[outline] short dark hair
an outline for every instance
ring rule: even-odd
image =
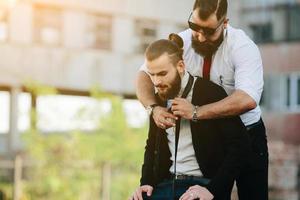
[[[199,12],[198,15],[201,19],[206,20],[214,13],[216,13],[217,19],[219,20],[224,16],[227,14],[227,10],[228,4],[227,0],[195,0],[193,10],[195,10],[199,8]]]
[[[177,64],[180,60],[183,60],[183,41],[181,37],[178,35],[173,33],[169,35],[169,39],[161,39],[154,42],[150,44],[147,48],[145,52],[146,59],[150,61],[154,60],[158,58],[165,53],[167,53],[169,57],[170,57],[173,64]]]

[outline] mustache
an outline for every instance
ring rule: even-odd
[[[168,86],[161,84],[157,84],[159,85],[154,85],[155,88],[166,88]]]
[[[205,40],[204,42],[200,42],[197,37],[196,38],[193,34],[191,38],[192,43],[192,47],[195,51],[195,52],[204,57],[213,55],[217,50],[219,46],[220,46],[223,41],[223,35],[219,35],[221,36],[216,40],[215,41]]]
[[[200,42],[196,37],[192,36],[192,41],[194,44],[201,45],[213,46],[215,44],[212,42],[207,40],[203,42]]]

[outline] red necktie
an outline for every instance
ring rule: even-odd
[[[208,56],[204,58],[203,70],[202,75],[204,79],[210,80],[210,72],[212,61],[212,56]]]

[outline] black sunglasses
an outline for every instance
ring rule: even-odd
[[[190,29],[196,32],[200,32],[202,34],[206,37],[209,37],[214,35],[215,33],[221,26],[225,20],[227,18],[224,18],[216,28],[210,28],[201,26],[194,23],[190,21],[191,17],[193,13],[191,13],[188,20],[188,24]]]

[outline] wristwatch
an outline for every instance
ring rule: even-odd
[[[194,106],[193,115],[192,116],[192,120],[193,122],[197,122],[198,121],[197,112],[198,106]]]
[[[153,112],[153,109],[157,106],[159,105],[157,104],[152,104],[148,106],[147,105],[146,110],[149,116],[152,116]]]

